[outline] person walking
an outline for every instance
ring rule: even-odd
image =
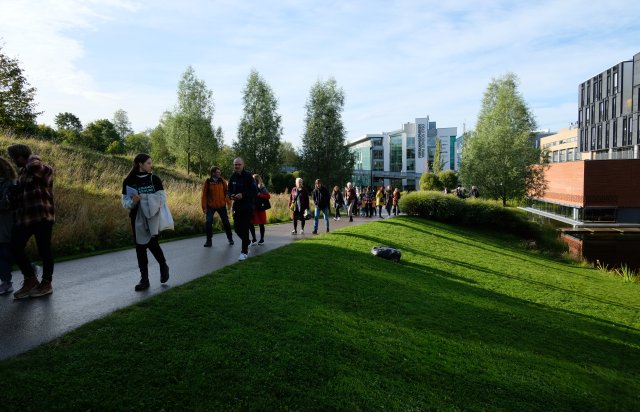
[[[250,243],[249,236],[249,227],[251,224],[251,218],[253,211],[254,203],[257,192],[257,187],[252,175],[245,170],[245,165],[244,160],[237,157],[234,161],[234,172],[229,181],[229,195],[233,203],[232,209],[233,213],[234,226],[236,233],[241,240],[241,252],[238,259],[240,261],[246,260],[248,256],[248,248]]]
[[[356,191],[353,186],[351,182],[348,182],[347,185],[346,196],[346,200],[348,211],[349,221],[353,223],[353,216],[354,210],[358,201],[358,197]]]
[[[469,198],[478,198],[480,197],[479,192],[476,186],[472,186],[472,187],[469,193]]]
[[[204,181],[201,198],[201,204],[203,212],[206,216],[205,226],[206,236],[206,241],[204,247],[212,247],[213,223],[213,216],[217,212],[225,231],[229,244],[234,245],[231,228],[228,216],[228,211],[232,205],[228,195],[228,185],[226,180],[222,178],[219,166],[213,166],[210,170],[210,178]]]
[[[304,234],[305,220],[305,214],[309,207],[309,195],[307,191],[303,186],[303,178],[296,178],[296,186],[291,191],[289,202],[289,208],[291,209],[294,229],[291,233],[293,235],[297,235],[297,224],[299,219],[301,226],[301,234]]]
[[[129,214],[133,235],[138,265],[141,277],[139,283],[134,287],[134,291],[144,291],[150,287],[147,250],[151,252],[160,267],[160,280],[163,284],[167,282],[170,276],[166,259],[159,243],[160,209],[166,205],[166,194],[161,179],[152,173],[153,163],[150,155],[141,153],[134,158],[132,168],[122,184],[122,203],[123,207],[130,210]]]
[[[320,212],[322,211],[326,227],[326,232],[329,232],[329,217],[330,195],[326,187],[322,183],[321,179],[316,179],[315,183],[315,187],[312,192],[312,196],[314,203],[315,208],[314,213],[314,225],[313,234],[317,234],[319,219]]]
[[[396,217],[399,213],[400,213],[398,204],[401,196],[400,192],[398,188],[395,188],[392,199],[393,208],[393,212]]]
[[[16,186],[16,172],[10,163],[4,158],[0,156],[0,282],[0,295],[4,295],[13,291],[11,267],[12,263],[11,256],[11,246],[12,232],[14,224],[14,211],[12,205],[12,199]]]
[[[393,192],[392,188],[389,184],[386,189],[385,198],[385,207],[389,218],[391,216],[393,201]]]
[[[340,210],[344,205],[344,199],[343,195],[338,186],[335,186],[332,193],[332,198],[334,202],[335,214],[334,218],[332,219],[335,221],[339,221],[340,219]]]
[[[18,181],[18,193],[15,197],[16,203],[15,225],[12,234],[12,252],[14,260],[20,269],[24,277],[23,287],[14,293],[14,298],[19,299],[44,296],[53,293],[52,278],[54,270],[54,261],[51,244],[53,226],[55,221],[55,216],[53,192],[53,169],[42,161],[40,157],[33,155],[29,147],[22,144],[15,144],[8,147],[8,155],[19,168]],[[43,271],[42,280],[38,282],[35,266],[31,263],[25,252],[25,248],[32,235],[35,239],[38,251],[43,264]]]
[[[376,201],[377,211],[378,217],[382,219],[383,218],[382,213],[382,209],[385,202],[384,197],[385,197],[384,190],[383,186],[379,186],[378,190],[375,197]]]
[[[255,199],[254,209],[252,214],[251,223],[249,227],[252,240],[251,245],[264,245],[265,225],[267,222],[266,212],[271,206],[269,201],[270,195],[264,184],[263,180],[260,175],[254,173],[253,177],[257,187],[257,195]],[[256,240],[255,225],[259,225],[260,237],[259,241]]]

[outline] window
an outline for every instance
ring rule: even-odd
[[[402,139],[401,135],[390,136],[390,172],[402,172]]]
[[[587,82],[587,98],[586,103],[587,105],[590,104],[591,87],[590,82]]]
[[[622,146],[626,146],[627,144],[627,119],[626,117],[622,119]]]
[[[618,75],[617,68],[618,67],[614,68],[613,79],[613,92],[615,95],[618,91]]]
[[[581,128],[582,126],[582,110],[579,110],[578,121],[578,127]]]
[[[584,104],[584,99],[585,89],[584,84],[581,84],[580,95],[580,107],[583,107],[585,103]]]
[[[598,108],[599,106],[598,117],[599,121],[601,121],[603,120],[604,110],[604,101],[600,101],[599,104]]]
[[[594,125],[593,127],[592,125],[590,135],[591,133],[591,148],[593,151],[596,147],[596,130]]]
[[[613,129],[613,142],[612,147],[618,147],[617,142],[617,120],[614,120],[613,123],[612,127]]]
[[[609,120],[608,117],[608,110],[609,102],[610,101],[606,100],[604,102],[604,111],[603,116],[604,114],[603,120],[605,121]]]
[[[559,151],[553,151],[552,157],[552,161],[553,163],[557,163],[558,161],[559,155]]]
[[[591,120],[591,124],[595,124],[596,121],[595,116],[595,104],[591,105],[591,115],[590,113]]]
[[[559,162],[565,162],[566,160],[566,151],[564,149],[559,151]]]
[[[597,148],[600,149],[602,148],[602,124],[598,124],[597,129]]]
[[[616,96],[613,96],[612,101],[612,112],[611,114],[612,118],[618,117],[617,116],[616,107],[616,103],[617,99]]]
[[[585,125],[589,125],[590,123],[590,112],[588,106],[585,110]]]
[[[610,129],[610,124],[607,122],[605,125],[605,148],[609,148]]]
[[[608,97],[610,93],[611,89],[611,70],[608,70],[607,73],[607,77],[606,92],[606,96]]]
[[[573,161],[574,159],[574,150],[573,148],[569,148],[568,150],[567,148],[567,161]]]

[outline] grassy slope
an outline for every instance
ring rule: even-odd
[[[230,267],[94,322],[24,356],[0,363],[4,407],[42,409],[228,409],[408,409],[605,410],[633,410],[640,402],[640,296],[637,284],[626,284],[594,270],[552,260],[521,250],[512,237],[490,235],[417,219],[399,218],[343,230],[294,244]],[[390,244],[403,249],[401,265],[372,257],[368,250],[377,244]]]

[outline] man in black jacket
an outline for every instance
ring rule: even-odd
[[[327,189],[322,183],[320,179],[316,179],[315,183],[315,187],[312,192],[312,196],[314,203],[315,207],[314,216],[314,227],[313,234],[317,234],[319,218],[320,211],[322,211],[323,215],[326,225],[326,232],[329,232],[329,213],[330,195]]]
[[[244,170],[244,161],[240,158],[234,159],[234,172],[231,177],[228,184],[228,190],[229,196],[233,202],[232,208],[235,232],[242,239],[242,246],[241,253],[238,260],[242,261],[247,259],[248,251],[248,247],[250,243],[249,236],[249,227],[253,208],[254,200],[257,194],[257,186],[251,174]]]

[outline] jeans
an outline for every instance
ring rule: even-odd
[[[0,281],[5,282],[11,282],[12,278],[11,267],[11,247],[10,243],[0,243]]]
[[[323,217],[325,222],[327,231],[329,230],[329,207],[327,206],[323,208],[322,209]],[[318,207],[316,207],[314,213],[314,231],[318,231],[318,227],[319,217],[321,209]]]
[[[237,210],[233,210],[234,227],[237,235],[241,240],[242,244],[241,249],[241,253],[248,254],[248,247],[250,243],[249,236],[249,227],[251,224],[250,222],[253,211],[250,209],[245,210],[243,209],[239,209]]]
[[[340,210],[342,207],[342,205],[335,204],[335,214],[334,219],[337,219],[341,217],[340,214]]]
[[[228,216],[226,207],[216,209],[212,208],[207,208],[206,213],[206,223],[205,221],[206,238],[209,242],[212,238],[213,230],[212,228],[213,220],[214,213],[218,213],[220,219],[226,234],[228,240],[231,241],[232,239],[232,235],[231,228]]]
[[[41,279],[51,281],[54,269],[54,262],[51,245],[53,222],[44,220],[37,223],[26,226],[14,226],[12,240],[12,250],[15,261],[25,278],[36,276],[34,268],[25,252],[25,248],[30,238],[34,236],[36,241],[37,249],[43,264],[43,275]]]
[[[145,245],[140,245],[136,242],[135,233],[135,217],[131,217],[131,221],[133,233],[133,238],[136,250],[136,255],[142,278],[148,278],[148,262],[147,249],[150,251],[156,260],[161,266],[166,264],[166,259],[160,246],[158,240],[158,236],[153,236],[149,242]]]

